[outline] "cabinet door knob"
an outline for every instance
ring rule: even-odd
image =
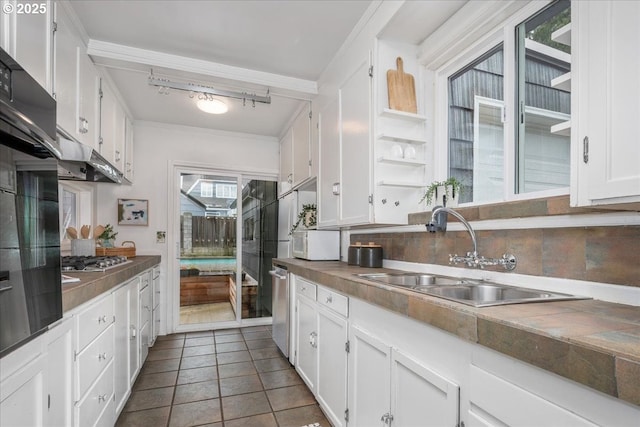
[[[98,395],[98,402],[105,402],[107,399],[107,395],[105,394],[101,394],[103,395]]]
[[[99,361],[104,360],[108,359],[107,358],[107,354],[108,353],[104,352],[98,355],[98,359]]]
[[[332,296],[330,295],[326,297],[326,303],[330,303],[328,304],[332,303]]]
[[[102,323],[106,323],[107,321],[107,317],[108,316],[104,315],[98,318],[98,322],[99,324]]]
[[[310,343],[311,347],[316,348],[317,346],[317,340],[316,342],[317,335],[315,332],[311,332],[309,338],[309,345]]]

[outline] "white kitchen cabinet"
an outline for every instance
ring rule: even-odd
[[[372,426],[381,425],[381,417],[389,412],[390,404],[391,370],[391,358],[389,346],[366,331],[356,326],[350,326],[350,333],[349,386],[349,424],[354,425]]]
[[[296,301],[295,306],[295,368],[314,395],[333,426],[346,426],[347,380],[348,330],[347,324],[348,314],[348,298],[334,291],[296,276],[294,277]]]
[[[471,401],[468,426],[538,425],[559,425],[592,427],[596,425],[580,416],[530,392],[518,386],[472,364],[470,370],[469,395]]]
[[[152,292],[151,277],[152,271],[148,270],[142,274],[140,288],[140,310],[139,314],[140,324],[139,334],[140,344],[140,365],[142,366],[148,355],[150,343],[151,330],[152,296]]]
[[[310,103],[302,109],[295,118],[291,126],[280,141],[280,172],[279,177],[280,183],[279,194],[282,194],[301,183],[310,177],[311,167],[311,147],[310,143],[311,133]]]
[[[572,56],[572,117],[577,118],[573,120],[571,130],[573,149],[571,200],[573,206],[603,205],[640,202],[640,144],[637,144],[637,124],[640,119],[640,86],[637,82],[637,77],[640,73],[640,57],[638,53],[638,32],[629,30],[640,25],[640,3],[623,1],[590,1],[586,2],[572,2],[572,21],[571,34]]]
[[[368,56],[339,89],[340,115],[340,147],[341,171],[339,190],[339,217],[338,221],[340,225],[354,225],[370,223],[372,218],[372,192],[371,183],[372,161],[371,163],[372,149],[371,140],[372,78],[370,74],[370,62]]]
[[[348,331],[346,311],[339,308],[348,307],[347,298],[325,288],[318,286],[318,323],[317,327],[318,341],[317,353],[318,359],[318,372],[316,394],[317,399],[331,423],[335,427],[346,426],[347,389],[347,371]],[[332,305],[340,307],[336,310]]]
[[[62,3],[56,2],[55,7],[55,19],[57,26],[54,36],[55,67],[54,74],[54,95],[56,99],[56,109],[57,125],[71,135],[74,135],[76,127],[77,87],[78,75],[77,58],[78,38],[75,33],[71,19]]]
[[[133,182],[134,178],[134,141],[133,122],[129,117],[125,117],[125,147],[124,164],[124,168],[123,172],[124,176],[128,181]]]
[[[131,377],[129,372],[130,366],[129,360],[131,340],[131,320],[129,316],[130,302],[131,293],[138,293],[138,279],[134,279],[120,287],[113,293],[114,297],[114,311],[115,319],[114,342],[114,389],[116,413],[120,413],[123,408],[130,393],[131,385]]]
[[[114,118],[114,143],[113,164],[120,172],[124,173],[126,166],[126,152],[125,154],[126,146],[126,117],[124,109],[121,103],[117,102],[115,103]]]
[[[319,228],[335,227],[338,223],[338,208],[339,198],[338,194],[340,181],[340,154],[339,103],[337,97],[318,113],[319,129],[319,167],[317,187],[318,211],[317,213],[318,217],[317,223]]]
[[[351,326],[351,340],[352,355],[349,371],[350,377],[349,422],[358,425],[431,426],[456,425],[458,420],[459,404],[459,386],[433,371],[402,351],[389,345],[368,332],[356,326]]]
[[[66,317],[48,331],[3,357],[0,363],[0,426],[73,426],[73,362],[75,345],[74,336],[74,323]]]
[[[296,286],[296,310],[295,314],[296,348],[295,368],[312,393],[316,394],[316,389],[318,362],[318,355],[317,351],[318,341],[318,332],[317,309],[315,301],[316,297],[316,285],[303,279],[296,278],[295,282]]]
[[[73,138],[92,147],[96,147],[96,141],[98,134],[98,73],[90,58],[86,53],[86,48],[70,16],[66,5],[56,2],[56,30],[54,34],[55,52],[54,86],[53,90],[57,103],[57,124]]]
[[[150,341],[149,345],[153,346],[159,333],[160,327],[160,281],[160,277],[161,271],[159,266],[157,266],[152,269],[152,306],[153,308],[151,318],[151,325]]]
[[[47,426],[74,426],[74,413],[73,409],[74,401],[74,383],[73,379],[75,346],[75,330],[72,318],[65,318],[61,323],[50,329],[46,335],[47,347],[48,403]]]
[[[78,427],[95,424],[96,420],[103,416],[111,419],[115,418],[115,411],[112,415],[105,411],[113,411],[115,407],[108,401],[113,400],[114,386],[113,368],[114,348],[114,304],[113,293],[89,301],[74,317],[77,333],[77,353],[75,359],[75,394],[76,398],[75,409],[75,422]]]
[[[118,129],[117,120],[117,99],[112,89],[105,79],[101,79],[100,84],[100,116],[99,139],[99,152],[106,160],[115,165],[116,149],[116,141]]]
[[[279,194],[283,194],[291,189],[293,185],[293,132],[290,127],[280,141],[280,164],[279,187]]]
[[[85,52],[84,46],[78,46],[77,51],[77,70],[78,68],[76,125],[73,136],[81,142],[89,146],[96,148],[98,133],[98,107],[99,79],[97,71],[93,63],[90,58]]]
[[[310,109],[310,103],[298,114],[292,126],[293,148],[293,166],[292,170],[293,176],[293,185],[295,186],[310,177],[311,158],[310,149],[311,126]]]
[[[27,2],[8,1],[2,3],[13,5],[15,12],[8,15],[10,36],[9,47],[8,51],[13,57],[39,84],[50,92],[51,88],[52,68],[53,60],[52,56],[53,34],[53,2],[49,1]]]
[[[42,339],[30,343],[16,350],[8,356],[2,359],[2,381],[0,385],[0,425],[5,426],[28,427],[46,425],[46,404],[47,400],[46,389],[46,376],[47,368],[46,353],[42,351]],[[5,374],[6,370],[12,373],[9,375]],[[16,369],[11,369],[16,365]]]
[[[129,367],[129,381],[132,385],[140,370],[142,365],[140,357],[140,347],[141,343],[140,338],[140,289],[141,277],[139,275],[130,282],[129,305],[129,355],[128,359]]]

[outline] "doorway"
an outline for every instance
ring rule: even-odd
[[[179,207],[179,230],[176,234],[179,276],[175,282],[178,286],[177,330],[216,329],[251,324],[259,324],[271,317],[271,281],[268,272],[277,249],[277,190],[275,181],[264,177],[252,177],[215,171],[191,171],[183,170],[176,174],[178,181],[177,203]]]

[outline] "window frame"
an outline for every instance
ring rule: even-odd
[[[517,126],[516,118],[518,109],[517,100],[517,49],[516,30],[519,25],[549,5],[553,1],[533,2],[523,7],[499,24],[486,31],[484,35],[455,55],[434,71],[435,90],[434,141],[445,141],[445,144],[434,144],[434,180],[445,180],[449,175],[449,78],[456,75],[470,64],[485,55],[500,44],[503,44],[504,70],[504,136],[503,145],[504,153],[502,198],[490,201],[476,201],[461,203],[460,206],[477,206],[491,203],[538,199],[570,194],[570,186],[554,189],[524,193],[516,193],[517,178],[517,142],[516,138]]]
[[[81,225],[93,225],[94,197],[95,191],[91,186],[85,183],[72,181],[59,181],[58,185],[59,201],[59,208],[60,246],[62,252],[71,252],[71,240],[67,238],[63,225],[64,216],[63,211],[63,190],[70,192],[76,195],[76,217],[77,223],[75,226],[79,232]]]

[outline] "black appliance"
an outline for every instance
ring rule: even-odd
[[[62,317],[61,269],[58,194],[57,161],[54,156],[60,155],[56,142],[56,104],[54,99],[23,69],[4,51],[0,48],[0,357],[4,356],[19,346],[46,330],[48,326]]]

